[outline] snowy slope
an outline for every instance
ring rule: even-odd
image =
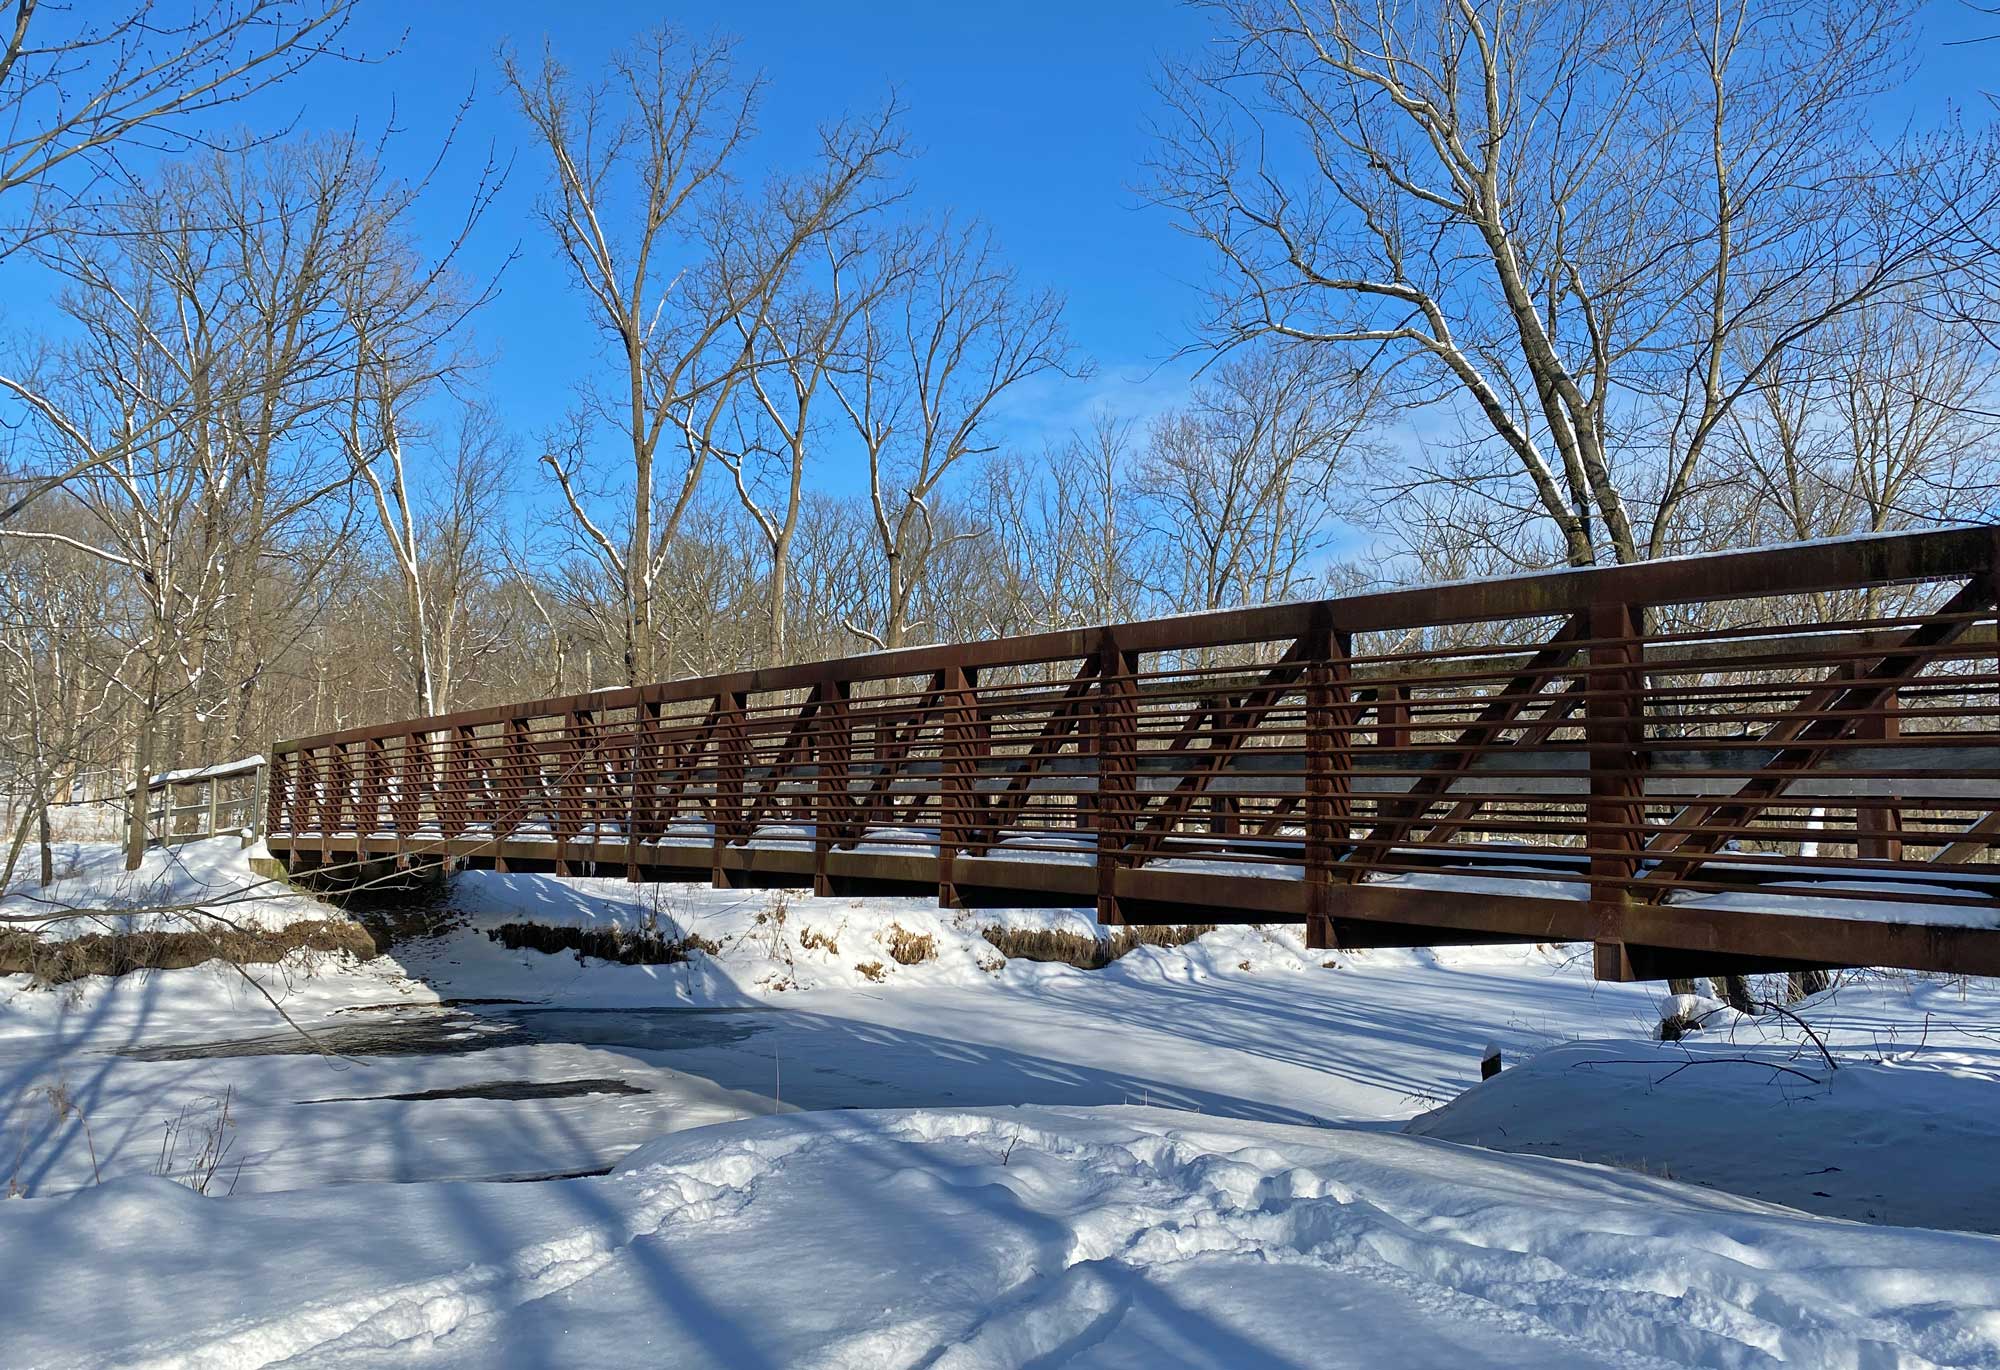
[[[1797,1007],[1829,1049],[1826,1057],[1783,1019],[1742,1020],[1671,1043],[1626,1040],[1579,1042],[1548,1050],[1409,1124],[1409,1132],[1509,1151],[1572,1157],[1630,1167],[1857,1220],[2000,1232],[2000,1032],[1995,1032],[1995,985],[1859,980]]]
[[[0,916],[12,920],[36,919],[45,938],[224,925],[279,928],[298,921],[330,917],[327,906],[251,871],[240,839],[230,836],[147,850],[139,871],[125,871],[123,847],[113,842],[57,842],[54,849],[54,884],[40,887],[36,861],[25,860],[0,900]]]
[[[229,1367],[351,1365],[841,1367],[1194,1366],[1437,1367],[1897,1367],[2000,1366],[2000,1240],[1831,1222],[1639,1176],[1416,1139],[1208,1120],[1153,1109],[792,1114],[689,1132],[642,1149],[613,1177],[529,1185],[369,1187],[205,1201],[160,1181],[122,1181],[73,1200],[0,1204],[0,1269],[11,1363]]]

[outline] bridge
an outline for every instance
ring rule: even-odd
[[[483,868],[847,890],[934,890],[940,905],[1094,905],[1101,923],[1304,922],[1315,948],[1589,941],[1600,978],[1621,979],[1860,965],[2000,975],[2000,701],[1994,615],[2000,529],[1968,526],[1433,586],[872,654],[514,704],[285,741],[273,748],[265,825],[272,854],[303,876],[447,861]]]

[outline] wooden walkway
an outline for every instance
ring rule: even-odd
[[[2000,975],[2000,698],[1994,613],[2000,530],[1978,527],[1827,542],[1379,593],[870,655],[576,695],[278,743],[269,774],[268,844],[292,870],[355,874],[418,861],[653,879],[933,890],[944,904],[1094,904],[1103,923],[1304,921],[1321,948],[1533,940],[1593,942],[1600,976],[1626,978],[1860,964]]]

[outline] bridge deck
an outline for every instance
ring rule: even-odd
[[[271,850],[298,870],[447,857],[480,865],[652,878],[925,888],[947,903],[1095,903],[1103,922],[1305,921],[1322,947],[1553,939],[1597,943],[1599,974],[1621,978],[1845,963],[2000,975],[2000,683],[1994,630],[1996,531],[1982,528],[1853,540],[1263,608],[869,656],[576,696],[301,739],[274,748],[267,825]]]

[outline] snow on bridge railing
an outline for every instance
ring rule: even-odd
[[[240,834],[246,847],[255,840],[259,821],[266,809],[266,758],[260,754],[208,766],[164,772],[150,777],[147,784],[147,829],[149,846],[171,846],[225,834]],[[129,799],[136,787],[128,785],[125,790]]]
[[[1319,946],[1519,939],[1596,941],[1605,975],[1667,974],[1693,954],[1789,965],[1863,962],[2000,973],[2000,867],[2000,674],[1994,666],[1996,531],[1984,526],[1833,541],[1247,608],[979,642],[930,646],[509,705],[280,743],[274,751],[267,819],[272,850],[298,864],[449,858],[513,868],[620,869],[632,877],[934,883],[941,900],[1094,901],[1103,921],[1304,919]]]

